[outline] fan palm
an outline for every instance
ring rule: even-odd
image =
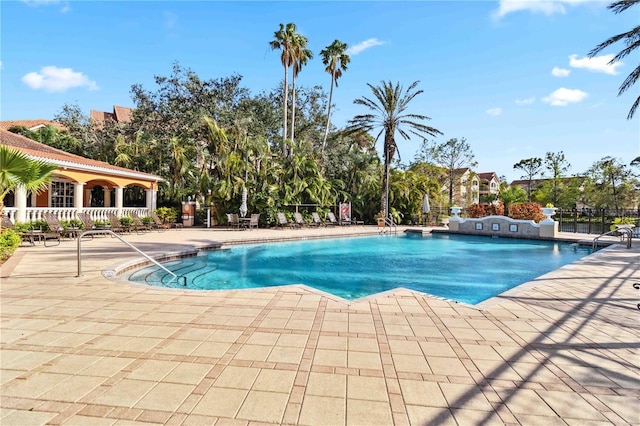
[[[338,80],[342,75],[343,71],[347,71],[347,65],[350,61],[350,57],[345,53],[348,47],[347,43],[343,43],[336,39],[333,43],[320,52],[322,56],[323,64],[326,65],[325,71],[331,75],[331,83],[327,114],[327,122],[322,144],[322,150],[324,150],[329,130],[332,103],[333,89],[338,86]]]
[[[307,48],[308,39],[304,36],[296,33],[293,39],[292,53],[293,59],[292,90],[292,107],[291,130],[291,140],[294,141],[295,135],[295,123],[296,101],[296,79],[303,66],[306,65],[309,59],[313,58],[313,54],[310,49]]]
[[[0,145],[0,214],[4,207],[4,199],[7,194],[19,186],[22,186],[27,192],[40,192],[46,189],[51,179],[53,171],[57,170],[57,167],[39,160],[35,160],[30,158],[24,153],[6,145]]]
[[[284,68],[285,73],[284,78],[283,109],[283,152],[286,152],[287,128],[288,93],[288,69],[294,64],[293,51],[293,45],[295,36],[296,26],[294,23],[289,23],[285,25],[280,23],[279,30],[274,33],[274,39],[269,44],[272,50],[281,50],[281,62]]]
[[[367,84],[374,94],[374,99],[363,97],[355,100],[354,103],[368,108],[373,113],[355,116],[349,123],[349,129],[350,133],[369,132],[379,128],[379,132],[376,137],[376,141],[384,134],[384,162],[385,168],[383,178],[383,192],[381,198],[381,210],[387,218],[389,211],[389,168],[398,148],[395,138],[396,131],[405,140],[411,139],[410,133],[423,139],[427,136],[435,136],[442,133],[437,129],[426,125],[422,121],[430,120],[430,117],[419,114],[407,113],[410,102],[424,91],[415,89],[420,81],[415,81],[403,93],[403,87],[398,83],[394,84],[390,81],[382,81],[380,86],[374,86],[368,82]]]
[[[619,61],[640,47],[640,24],[629,31],[613,36],[598,45],[588,53],[588,57],[593,57],[607,47],[623,39],[626,46],[608,63],[612,64]],[[635,84],[640,76],[640,64],[627,76],[619,88],[618,97]],[[621,0],[610,4],[608,8],[617,14],[622,12],[635,5],[640,4],[640,0]],[[633,104],[628,114],[627,119],[632,119],[640,103],[640,94]]]

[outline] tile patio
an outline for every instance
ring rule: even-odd
[[[397,290],[350,303],[300,286],[253,290],[200,292],[146,287],[105,279],[101,272],[140,258],[114,238],[97,237],[83,243],[83,277],[77,277],[76,242],[68,240],[56,247],[23,247],[1,268],[0,305],[0,425],[113,425],[136,424],[200,425],[298,424],[303,425],[365,425],[488,424],[531,425],[640,424],[640,309],[640,292],[631,285],[640,282],[640,240],[630,249],[614,245],[473,308],[405,290]],[[124,237],[149,254],[182,252],[217,242],[231,243],[249,239],[258,241],[325,234],[378,233],[375,227],[360,226],[317,229],[239,231],[187,229]]]

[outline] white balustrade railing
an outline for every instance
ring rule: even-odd
[[[59,220],[67,220],[78,219],[77,214],[78,210],[74,208],[31,207],[26,209],[26,222],[37,221],[43,219],[46,213],[52,213],[56,215]],[[82,208],[82,212],[87,212],[93,221],[108,221],[108,214],[112,213],[117,215],[118,209],[114,207],[110,207],[104,208],[100,207]],[[132,212],[136,212],[141,217],[150,216],[150,210],[145,207],[122,207],[122,216],[131,216]],[[13,223],[16,223],[16,217],[18,208],[12,207],[4,207],[2,214],[7,215]]]

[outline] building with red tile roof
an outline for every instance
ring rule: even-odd
[[[0,130],[8,130],[13,127],[24,127],[29,130],[34,131],[46,126],[52,126],[61,131],[67,130],[65,126],[60,123],[54,121],[43,119],[33,119],[29,120],[12,120],[0,121]]]
[[[35,159],[59,166],[47,190],[39,194],[28,194],[18,188],[5,209],[13,219],[22,222],[39,218],[46,211],[59,211],[63,218],[75,218],[75,212],[91,210],[92,215],[98,219],[107,214],[107,208],[121,216],[125,210],[123,192],[125,188],[135,186],[142,188],[146,191],[145,210],[155,210],[158,184],[162,177],[117,166],[65,152],[14,133],[0,129],[0,144],[12,147]],[[104,211],[98,211],[101,207]]]
[[[113,106],[113,112],[107,112],[95,110],[91,110],[90,114],[91,124],[95,125],[100,127],[105,125],[108,121],[112,121],[116,123],[121,123],[125,124],[131,122],[133,117],[133,109],[131,108],[119,106]]]

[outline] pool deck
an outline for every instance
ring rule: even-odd
[[[632,286],[640,281],[640,240],[636,239],[631,250],[617,244],[550,273],[474,308],[401,289],[350,302],[301,286],[231,291],[194,291],[148,287],[104,279],[102,271],[142,258],[113,237],[97,237],[83,243],[83,277],[77,277],[76,240],[65,240],[57,247],[22,247],[0,269],[0,425],[123,425],[127,424],[220,425],[298,424],[305,425],[426,425],[455,424],[561,425],[640,424],[640,291]],[[185,252],[217,242],[265,241],[292,238],[377,233],[377,227],[355,226],[312,229],[234,231],[190,228],[123,237],[151,255]],[[563,234],[562,238],[594,238],[586,235]]]

